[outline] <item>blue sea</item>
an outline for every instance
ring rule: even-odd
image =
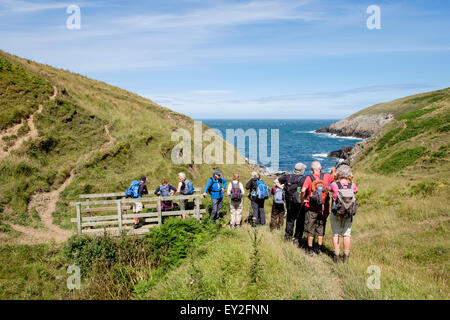
[[[202,119],[203,123],[221,133],[226,139],[226,129],[241,129],[245,130],[254,128],[258,133],[260,129],[267,129],[267,153],[270,158],[271,134],[271,129],[279,129],[279,161],[278,170],[285,171],[292,171],[295,164],[299,162],[306,164],[309,168],[312,161],[316,160],[320,161],[324,170],[328,171],[336,164],[336,159],[332,158],[327,158],[327,153],[341,148],[345,146],[352,146],[362,140],[357,138],[338,137],[328,134],[318,133],[314,133],[315,130],[323,126],[327,126],[339,120],[302,120],[298,119],[280,120],[264,120],[206,119]],[[248,138],[246,144],[246,152],[245,157],[249,156]],[[266,166],[268,165],[260,162],[258,149],[258,159],[255,161]],[[237,143],[235,138],[235,145]]]

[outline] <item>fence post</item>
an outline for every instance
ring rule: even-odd
[[[81,205],[79,202],[76,206],[77,222],[77,227],[78,235],[81,235],[82,233],[82,226],[81,209]]]
[[[197,220],[200,220],[200,199],[201,198],[197,197],[195,199],[195,215]]]
[[[158,218],[158,225],[161,226],[162,222],[162,213],[161,202],[161,198],[159,197],[157,202]]]
[[[118,220],[119,230],[119,234],[121,235],[123,231],[122,212],[122,207],[120,199],[118,202],[117,200],[117,208]]]
[[[90,199],[88,197],[86,200],[87,206],[86,204],[86,209],[90,209],[89,202]]]

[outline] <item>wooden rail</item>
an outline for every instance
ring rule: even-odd
[[[72,218],[70,222],[77,223],[77,231],[79,235],[83,234],[102,235],[100,234],[118,235],[127,234],[132,235],[147,233],[151,227],[162,224],[163,217],[174,216],[185,214],[193,217],[199,220],[206,211],[206,209],[200,209],[202,194],[183,195],[164,197],[155,196],[136,199],[130,198],[125,198],[123,193],[114,193],[115,196],[120,197],[123,195],[122,199],[102,200],[71,202],[69,206],[74,206],[76,210],[76,218]],[[193,209],[186,210],[168,211],[162,210],[161,203],[164,201],[183,201],[193,203]],[[141,202],[144,209],[156,209],[156,212],[138,213],[127,213],[135,202]],[[83,195],[79,197],[84,199],[112,197],[113,193],[108,194]],[[135,217],[141,220],[142,227],[135,229],[133,227]],[[92,216],[91,213],[100,213],[103,215]]]

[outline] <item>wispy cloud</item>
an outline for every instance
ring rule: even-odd
[[[260,103],[266,103],[290,101],[312,100],[319,99],[332,99],[341,98],[347,96],[368,93],[376,93],[392,91],[417,90],[431,88],[432,86],[425,84],[394,84],[392,85],[378,85],[355,88],[345,90],[324,92],[308,93],[273,96],[261,97],[252,99],[234,100],[230,100],[226,102],[233,103],[251,102]]]
[[[0,0],[0,10],[3,14],[8,13],[19,13],[34,12],[67,8],[69,5],[74,4],[85,7],[90,7],[99,6],[100,4],[93,1],[85,2],[76,2],[78,3],[70,2],[63,2],[59,1],[55,2],[26,1],[19,0]]]

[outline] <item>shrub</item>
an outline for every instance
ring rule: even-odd
[[[88,284],[82,294],[83,298],[110,298],[130,299],[133,292],[141,294],[155,285],[164,275],[171,268],[179,265],[184,258],[196,247],[212,239],[219,232],[220,226],[207,219],[200,222],[192,218],[187,219],[173,218],[168,218],[161,227],[152,228],[149,234],[141,238],[135,238],[125,237],[121,238],[76,236],[72,237],[63,248],[63,254],[70,264],[74,264],[80,267],[82,275],[89,277]]]
[[[395,118],[398,120],[404,120],[402,119],[408,120],[415,119],[420,117],[437,109],[437,107],[432,107],[434,108],[421,109],[410,112],[400,115]]]
[[[407,149],[394,153],[391,157],[386,160],[382,162],[378,168],[380,172],[384,174],[388,174],[399,171],[408,166],[412,164],[426,152],[426,148],[422,147],[415,147],[417,148]]]
[[[438,183],[433,181],[424,181],[412,186],[410,190],[411,190],[411,195],[418,195],[425,196],[430,195],[434,192],[438,185]]]
[[[377,150],[381,150],[386,144],[388,142],[396,135],[401,131],[402,131],[402,128],[395,128],[386,133],[383,137],[380,138],[377,144]]]

